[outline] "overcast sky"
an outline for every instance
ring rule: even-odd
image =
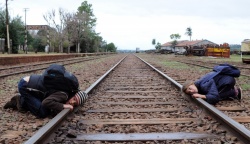
[[[250,0],[88,0],[88,4],[92,4],[93,11],[97,19],[96,31],[108,42],[112,42],[120,49],[130,49],[135,50],[136,46],[143,50],[154,49],[152,43],[152,39],[156,39],[156,42],[163,44],[171,40],[169,35],[177,33],[181,34],[181,40],[189,40],[189,37],[185,33],[187,27],[191,27],[193,33],[192,40],[200,39],[205,39],[220,44],[226,42],[230,44],[241,44],[242,40],[250,38],[250,14],[249,10],[250,6]],[[25,15],[24,8],[29,8],[26,15],[26,21],[27,25],[46,25],[47,23],[42,16],[53,9],[58,10],[58,8],[62,8],[70,12],[76,12],[78,8],[84,0],[8,0],[10,15],[20,15],[25,21]],[[0,0],[1,7],[5,7],[5,0]]]

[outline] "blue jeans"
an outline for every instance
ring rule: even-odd
[[[219,75],[214,78],[214,79],[216,82],[216,83],[218,90],[220,98],[220,100],[225,100],[229,99],[236,98],[235,91],[234,87],[236,82],[234,77],[233,77],[226,75]]]
[[[50,114],[50,110],[42,106],[42,100],[36,97],[35,96],[32,92],[27,89],[27,83],[23,78],[19,81],[18,86],[18,90],[21,95],[20,97],[20,101],[22,108],[23,108],[29,111],[36,116],[40,118],[42,118],[46,117]]]

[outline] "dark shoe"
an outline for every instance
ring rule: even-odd
[[[13,96],[15,97],[12,97],[10,101],[9,101],[4,105],[4,109],[13,108],[13,109],[17,109],[17,104],[16,97],[18,96]]]
[[[20,97],[22,95],[19,94],[15,96],[16,102],[17,102],[16,106],[18,111],[22,113],[26,113],[28,111],[21,106]]]
[[[242,91],[241,87],[238,87],[238,96],[237,94],[238,100],[240,100],[242,99]]]
[[[16,106],[18,110],[22,108],[21,106],[20,99],[20,95],[16,95],[15,97],[17,105],[16,103]]]

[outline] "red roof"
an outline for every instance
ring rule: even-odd
[[[170,46],[172,46],[172,43],[173,41],[165,43],[164,44],[160,46],[164,47],[165,45],[165,47]],[[183,40],[181,41],[177,41],[177,45],[182,43],[188,40]]]
[[[197,44],[205,40],[193,40],[191,41],[187,40],[183,40],[181,41],[177,41],[177,43],[176,47],[177,47],[192,46]],[[162,47],[167,46],[172,46],[172,41],[170,42],[168,42],[162,45]]]
[[[203,41],[204,40],[196,40],[192,41],[184,41],[180,43],[179,42],[176,46],[178,47],[179,45],[179,47],[186,46],[194,45]]]

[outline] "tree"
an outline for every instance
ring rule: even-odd
[[[6,23],[5,25],[6,21],[6,11],[2,10],[2,8],[0,8],[0,37],[2,38],[6,37]]]
[[[170,37],[172,39],[180,39],[181,37],[181,35],[177,34],[171,34]]]
[[[92,47],[93,51],[98,52],[99,52],[99,48],[101,47],[101,43],[103,38],[100,36],[99,37],[99,33],[95,33],[97,34],[93,36],[92,41]]]
[[[96,20],[97,20],[93,12],[92,5],[87,3],[89,2],[85,1],[80,4],[82,5],[78,7],[78,10],[77,15],[79,15],[84,16],[85,20],[82,24],[84,29],[83,34],[81,36],[83,42],[80,43],[83,43],[85,46],[85,52],[88,52],[88,49],[89,51],[92,43],[92,40],[96,38],[94,37],[97,35],[99,35],[95,33],[94,29],[96,25]]]
[[[157,42],[157,45],[154,47],[158,50],[161,49],[161,43]]]
[[[152,41],[152,45],[155,45],[156,44],[156,40],[154,38]]]
[[[172,44],[172,46],[174,49],[175,52],[175,47],[178,43],[177,44],[177,39],[180,39],[181,37],[181,35],[177,34],[171,34],[170,37],[172,39],[174,39],[171,44]]]
[[[172,34],[171,33],[170,38],[175,40],[172,42],[172,46],[175,47],[176,44],[177,46],[177,39],[180,39],[181,37],[181,35],[177,34]]]
[[[63,32],[64,28],[65,30],[65,25],[64,16],[65,10],[61,8],[58,9],[59,19],[59,23],[57,23],[56,16],[57,18],[56,14],[57,15],[56,11],[53,8],[50,12],[46,12],[48,13],[44,15],[43,16],[45,20],[48,24],[48,25],[53,27],[56,28],[57,32],[56,38],[58,42],[58,52],[63,52],[63,42],[65,38]]]
[[[114,43],[109,43],[106,47],[108,52],[116,52],[117,48],[118,47],[115,47]]]
[[[67,37],[68,43],[67,45],[68,49],[67,47],[67,52],[70,53],[70,48],[72,44],[77,43],[76,46],[76,52],[79,53],[80,51],[80,36],[82,32],[81,32],[83,28],[81,28],[82,23],[84,23],[82,18],[77,15],[73,13],[64,13],[63,15],[64,21],[66,25],[65,32],[65,36]]]
[[[89,4],[87,3],[89,2],[85,1],[80,4],[82,5],[78,7],[78,13],[83,14],[87,14],[87,20],[85,24],[86,26],[92,29],[93,28],[96,26],[96,20],[97,20],[93,12],[92,5],[93,4]]]
[[[107,50],[107,41],[106,40],[102,40],[101,43],[101,52],[106,52]]]
[[[192,31],[191,27],[189,27],[186,29],[186,33],[184,33],[190,37],[190,41],[191,41]]]
[[[21,18],[22,17],[18,16],[11,18],[9,14],[8,19],[10,20],[9,25],[9,37],[11,41],[12,53],[18,53],[18,46],[21,45],[24,39],[25,28],[24,24],[21,20]],[[3,51],[1,52],[3,53],[8,51],[7,46],[6,48],[7,43],[7,39],[6,24],[6,11],[1,8],[0,9],[0,38],[4,38],[5,40],[5,47]]]
[[[43,43],[41,38],[39,37],[35,37],[33,41],[33,44],[32,44],[34,48],[35,52],[44,52],[44,48],[45,46],[41,43]]]
[[[78,8],[76,13],[70,13],[60,8],[59,11],[59,23],[55,20],[56,16],[56,14],[55,10],[53,10],[45,15],[44,14],[44,18],[47,22],[49,26],[53,31],[50,31],[50,38],[53,46],[55,47],[59,47],[59,51],[57,52],[62,52],[62,47],[68,47],[67,50],[68,54],[70,52],[70,48],[76,47],[76,52],[97,52],[103,49],[101,49],[102,45],[101,45],[103,38],[98,34],[100,33],[96,33],[94,29],[96,25],[96,20],[97,20],[93,12],[92,5],[87,3],[89,2],[85,1],[80,4],[82,5],[78,7]]]
[[[43,29],[39,30],[38,31],[36,34],[33,34],[33,38],[34,38],[32,45],[32,48],[33,46],[35,52],[44,52],[45,50],[45,48],[47,44],[47,31]]]
[[[21,43],[23,41],[21,41],[24,37],[25,36],[21,34],[25,32],[23,21],[22,23],[21,18],[22,17],[16,17],[12,19],[10,23],[10,27],[9,31],[10,35],[10,39],[12,40],[12,53],[18,53],[18,47]],[[30,45],[30,42],[29,43]]]

